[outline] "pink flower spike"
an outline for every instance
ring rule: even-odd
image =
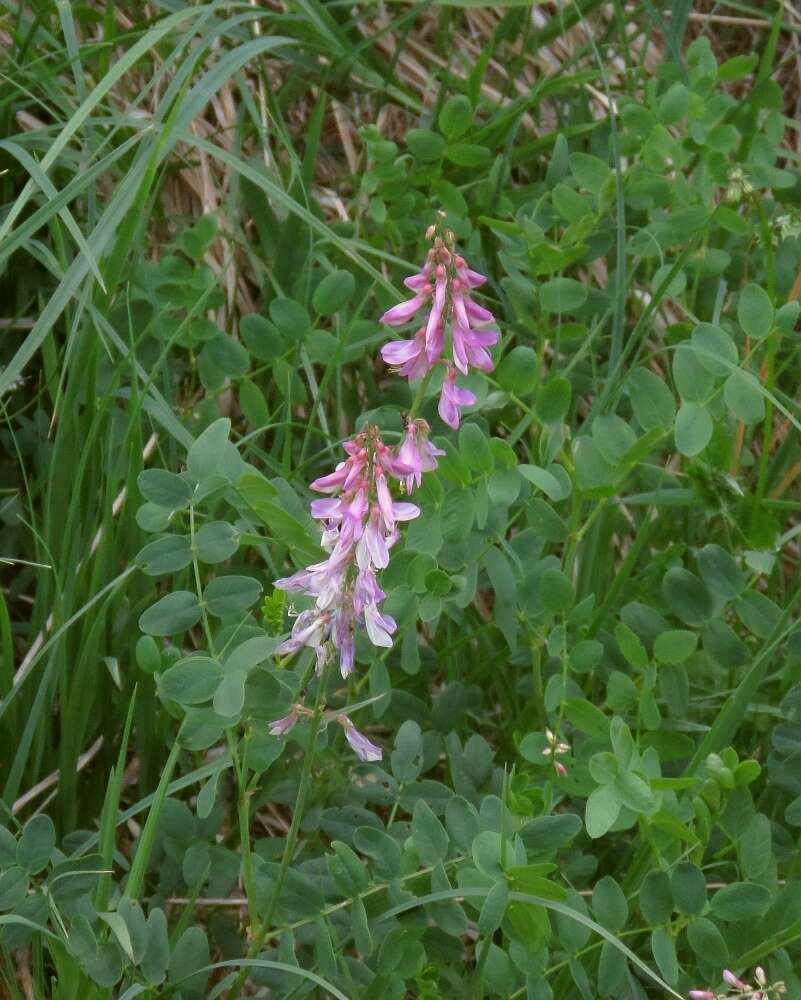
[[[364,762],[371,762],[381,760],[383,756],[382,750],[356,729],[352,722],[345,714],[337,716],[337,720],[343,727],[347,741],[359,759]]]
[[[716,994],[708,990],[689,990],[688,996],[694,1000],[716,1000]]]
[[[413,298],[390,308],[380,318],[379,322],[388,325],[400,325],[406,322],[414,316],[426,303],[430,297],[430,292],[426,291],[418,294]]]
[[[449,366],[443,385],[438,407],[438,412],[443,421],[453,429],[458,430],[461,417],[461,407],[472,405],[478,401],[472,391],[456,386],[457,370]]]

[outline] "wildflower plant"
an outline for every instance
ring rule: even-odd
[[[304,3],[269,20],[259,5],[162,3],[145,22],[123,3],[97,22],[97,5],[18,4],[2,28],[15,67],[5,106],[13,137],[1,145],[3,299],[3,498],[0,531],[8,580],[0,593],[0,981],[9,996],[231,998],[256,995],[382,998],[801,1000],[801,738],[798,337],[801,250],[791,85],[797,34],[790,5],[748,11],[748,51],[733,53],[744,24],[677,5],[505,5],[482,11]],[[385,54],[436,22],[436,60],[457,60],[431,89],[438,62],[411,88],[413,62]],[[470,42],[470,69],[454,48],[457,27]],[[552,58],[571,52],[570,72],[552,71]],[[180,208],[206,212],[185,226]]]

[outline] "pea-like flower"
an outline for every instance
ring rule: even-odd
[[[358,731],[348,716],[344,714],[338,714],[335,719],[343,726],[346,739],[360,760],[364,762],[374,762],[382,759],[383,753],[380,747],[373,743],[362,733]]]

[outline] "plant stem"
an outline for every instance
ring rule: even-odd
[[[433,374],[433,368],[426,373],[421,381],[416,392],[409,414],[409,419],[414,419],[422,403],[427,388]]]
[[[293,858],[310,785],[316,742],[322,717],[325,685],[325,669],[320,677],[300,781],[288,834],[276,882],[264,918],[255,932],[247,952],[247,959],[256,957],[269,935],[271,924],[276,911],[289,867]],[[246,966],[239,973],[234,981],[228,1000],[236,1000],[240,995],[241,989],[248,977],[249,970]],[[249,910],[252,905],[249,892]]]

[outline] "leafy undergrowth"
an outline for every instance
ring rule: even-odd
[[[798,182],[797,15],[788,5],[614,5],[340,4],[2,3],[0,293],[3,309],[0,543],[6,572],[0,599],[0,989],[15,998],[314,996],[369,998],[801,997],[801,636],[798,620],[800,186]],[[421,291],[418,311],[393,308]]]

